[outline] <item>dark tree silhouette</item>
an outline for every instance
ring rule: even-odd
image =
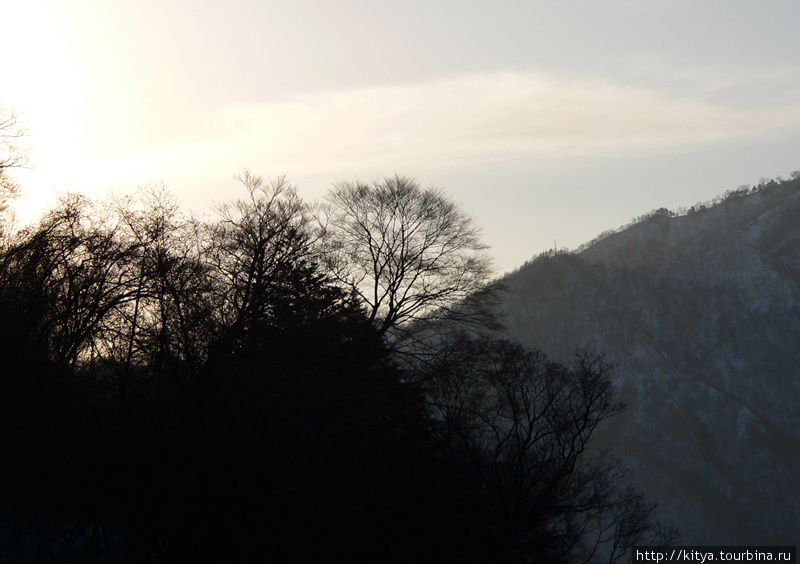
[[[116,234],[126,249],[124,284],[129,296],[124,308],[119,308],[106,325],[109,345],[105,351],[106,360],[112,360],[119,394],[123,397],[127,394],[131,371],[147,365],[150,378],[160,381],[163,388],[176,390],[187,385],[198,373],[207,355],[207,346],[217,327],[217,318],[214,314],[212,269],[205,263],[204,252],[208,245],[205,226],[197,220],[183,216],[176,201],[163,186],[149,186],[141,189],[137,198],[116,198],[111,207]]]
[[[439,190],[432,188],[423,189],[415,180],[400,175],[367,184],[360,182],[344,182],[337,184],[327,197],[327,205],[322,207],[323,255],[326,266],[336,279],[360,298],[367,308],[369,316],[395,349],[409,350],[407,341],[426,324],[445,317],[452,324],[455,320],[485,323],[495,322],[488,310],[477,306],[489,294],[488,283],[492,268],[475,222]]]
[[[249,197],[217,205],[219,220],[209,226],[209,243],[204,253],[214,276],[215,301],[214,306],[222,326],[226,328],[227,338],[234,340],[255,324],[275,314],[274,310],[280,303],[292,302],[292,292],[300,290],[292,278],[297,267],[304,268],[311,260],[308,207],[298,196],[295,189],[281,178],[271,182],[245,171],[238,179],[247,191]]]
[[[673,534],[650,520],[652,509],[628,484],[627,471],[607,452],[590,453],[590,439],[599,424],[624,409],[614,398],[615,394],[609,375],[610,366],[599,355],[580,353],[570,367],[550,361],[541,351],[528,350],[517,343],[495,338],[462,335],[457,343],[451,343],[431,367],[436,375],[426,380],[427,393],[434,419],[440,422],[440,431],[450,459],[460,477],[484,498],[485,509],[499,527],[497,552],[513,560],[535,557],[539,561],[587,562],[598,557],[614,562],[630,547],[647,539],[655,544],[669,541]]]
[[[110,208],[93,207],[83,198],[69,198],[33,228],[16,234],[0,258],[0,312],[4,339],[0,345],[7,368],[2,377],[2,449],[14,458],[3,466],[0,525],[12,558],[19,561],[184,562],[311,558],[337,554],[352,561],[403,560],[402,555],[380,556],[387,546],[399,543],[398,533],[426,501],[436,470],[419,389],[403,380],[382,339],[357,300],[332,283],[312,260],[303,204],[288,190],[245,174],[249,199],[222,206],[220,220],[202,224],[183,219],[163,190],[145,190],[143,202],[117,200]],[[435,543],[435,537],[423,531],[414,547]]]
[[[71,195],[34,226],[8,236],[0,252],[0,448],[0,548],[0,561],[103,563],[259,561],[436,562],[521,562],[536,558],[574,562],[602,552],[612,558],[650,529],[649,508],[624,482],[624,473],[609,456],[588,456],[588,442],[597,424],[619,410],[602,361],[586,354],[568,368],[502,340],[474,337],[457,339],[429,319],[448,319],[453,328],[484,321],[468,306],[472,291],[483,292],[488,266],[472,222],[439,194],[398,176],[382,185],[339,188],[340,196],[354,197],[352,213],[332,212],[323,254],[309,209],[283,179],[270,182],[246,172],[240,178],[247,197],[218,206],[218,218],[204,222],[184,215],[163,187],[147,187],[135,198],[119,198],[102,207]],[[411,333],[428,347],[425,359],[399,362],[398,341]],[[371,226],[364,241],[338,239],[361,219]],[[369,256],[370,244],[378,261],[344,270],[345,250],[355,258]]]
[[[28,153],[25,141],[27,131],[19,114],[13,110],[0,103],[0,214],[6,210],[8,201],[19,195],[20,186],[10,174],[11,169],[27,166],[28,162]]]

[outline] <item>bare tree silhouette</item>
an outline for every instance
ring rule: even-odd
[[[480,241],[480,230],[473,219],[436,188],[423,188],[413,179],[397,175],[368,184],[360,182],[340,182],[327,196],[327,205],[322,207],[323,257],[326,266],[335,278],[358,297],[366,306],[370,318],[396,350],[405,348],[423,323],[445,318],[452,324],[455,320],[491,324],[495,321],[488,309],[476,306],[490,294],[488,283],[492,270],[490,258],[484,252],[487,247]]]

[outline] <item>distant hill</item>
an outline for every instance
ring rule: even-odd
[[[542,255],[505,278],[509,291],[503,303],[510,335],[563,361],[579,347],[602,351],[616,364],[615,380],[628,411],[603,429],[600,443],[613,446],[634,471],[634,481],[660,508],[660,518],[683,531],[682,544],[796,544],[800,539],[800,178],[736,190],[710,204],[696,207],[679,214],[659,209],[619,232],[608,233],[576,252]]]

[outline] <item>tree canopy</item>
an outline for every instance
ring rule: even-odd
[[[358,296],[382,334],[408,327],[414,322],[455,313],[458,305],[486,289],[492,269],[475,221],[435,187],[424,189],[413,179],[396,175],[369,184],[358,182],[337,183],[328,195],[323,211],[325,264],[335,278]]]
[[[0,559],[23,562],[216,562],[340,560],[358,562],[523,562],[534,556],[560,561],[582,561],[595,554],[591,546],[606,546],[613,557],[653,532],[648,507],[628,489],[624,474],[608,456],[589,457],[588,441],[599,422],[619,411],[605,364],[588,354],[568,368],[506,341],[455,331],[434,340],[438,351],[425,363],[426,379],[412,378],[386,333],[452,310],[488,284],[489,265],[474,222],[438,191],[421,189],[416,182],[399,176],[373,185],[339,185],[332,191],[325,229],[321,232],[310,207],[284,179],[269,181],[247,172],[239,177],[245,197],[216,206],[216,217],[202,220],[186,214],[163,186],[144,187],[138,195],[99,203],[71,195],[29,228],[8,234],[0,255],[0,351],[6,368],[0,377],[0,447],[7,456],[0,482]]]

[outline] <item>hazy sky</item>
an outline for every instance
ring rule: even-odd
[[[286,175],[309,201],[319,199],[335,180],[370,179],[399,172],[443,189],[479,220],[501,273],[554,246],[572,248],[653,208],[688,206],[763,177],[785,176],[800,166],[800,1],[796,0],[753,0],[419,1],[117,0],[2,0],[4,24],[0,44],[5,59],[0,74],[0,101],[27,113],[37,169],[21,175],[28,197],[18,205],[21,216],[29,215],[57,190],[104,194],[110,189],[129,191],[146,182],[165,182],[186,205],[199,211],[240,192],[232,176],[246,167],[266,177]]]

